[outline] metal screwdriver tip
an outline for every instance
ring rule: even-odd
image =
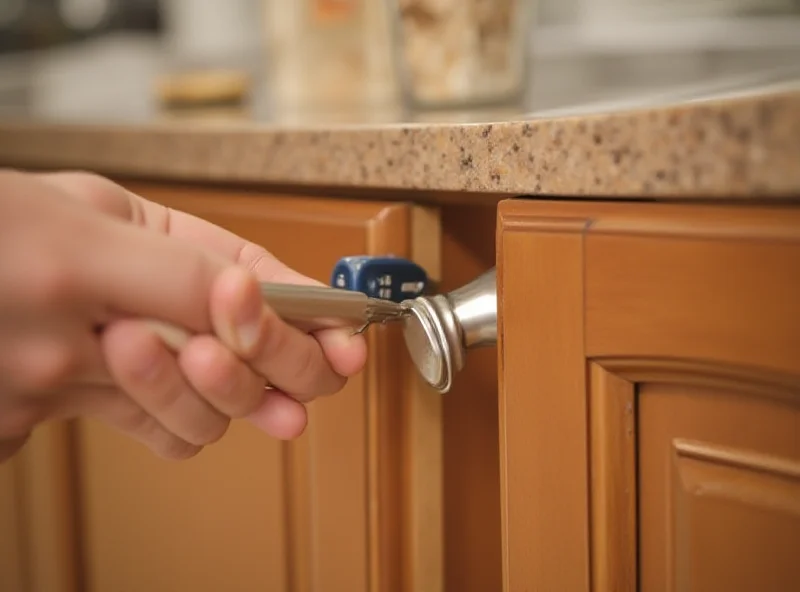
[[[373,298],[369,298],[367,305],[367,313],[369,322],[382,323],[389,321],[400,320],[411,313],[408,307],[399,303],[387,300]]]

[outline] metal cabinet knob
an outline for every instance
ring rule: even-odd
[[[466,285],[449,293],[431,296],[421,296],[404,302],[412,312],[404,322],[404,336],[407,349],[417,369],[429,385],[441,394],[447,393],[451,388],[453,376],[464,368],[467,351],[476,348],[497,345],[497,308],[496,269],[492,268]]]

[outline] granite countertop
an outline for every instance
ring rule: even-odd
[[[792,77],[700,92],[676,92],[624,101],[596,102],[564,109],[526,113],[433,115],[412,122],[394,114],[360,123],[356,119],[343,123],[291,123],[232,116],[209,120],[154,117],[51,117],[7,115],[0,117],[0,165],[27,168],[80,168],[115,176],[184,181],[457,192],[504,195],[527,194],[599,197],[800,199],[800,78]]]

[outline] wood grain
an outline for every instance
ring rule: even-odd
[[[79,527],[77,520],[74,492],[72,451],[71,447],[72,425],[67,422],[54,422],[39,427],[30,438],[21,454],[19,475],[22,493],[21,515],[24,531],[26,569],[30,592],[78,592],[82,587],[81,567],[82,559],[78,543]]]
[[[640,552],[642,588],[653,591],[683,589],[723,589],[738,592],[753,590],[794,590],[800,586],[800,571],[795,557],[800,538],[800,439],[800,396],[792,403],[772,397],[753,397],[734,390],[695,385],[676,379],[665,384],[643,384],[639,386],[640,428],[639,458]]]
[[[784,209],[774,211],[774,220],[765,220],[762,229],[745,211],[728,208],[724,216],[733,224],[747,225],[752,238],[727,235],[709,238],[700,222],[694,221],[694,234],[678,235],[649,221],[646,235],[592,229],[587,240],[587,354],[591,356],[621,356],[631,354],[669,359],[679,358],[717,362],[769,372],[791,372],[796,366],[800,352],[800,315],[796,312],[800,298],[800,256],[800,210]],[[785,223],[779,236],[772,225],[782,219]],[[755,238],[761,229],[762,239]]]
[[[24,508],[24,492],[22,488],[21,461],[21,456],[17,456],[0,464],[0,534],[0,589],[12,592],[28,592],[30,588],[28,581],[29,577],[27,571],[28,563],[26,555],[25,525],[23,520]]]
[[[441,513],[441,463],[422,455],[421,446],[434,446],[441,438],[441,423],[434,406],[415,400],[430,394],[419,391],[397,327],[373,327],[368,331],[369,355],[368,367],[335,397],[320,399],[309,406],[309,428],[299,440],[281,445],[238,423],[220,443],[183,465],[160,464],[148,454],[98,426],[82,425],[80,451],[86,533],[83,546],[89,559],[87,576],[96,589],[218,589],[221,578],[238,589],[400,591],[419,581],[429,590],[441,589],[441,528],[429,513]],[[205,218],[262,245],[292,267],[325,283],[338,257],[355,254],[420,255],[435,263],[440,247],[435,212],[404,204],[290,197],[192,187],[179,189],[135,182],[127,187],[149,198]],[[155,544],[143,544],[132,557],[129,546],[111,545],[111,537],[134,541],[156,526],[166,534]],[[113,523],[139,507],[139,520]],[[413,232],[417,220],[424,232]]]
[[[592,589],[596,592],[632,592],[637,590],[637,522],[636,413],[635,384],[592,362],[589,366],[589,391],[591,474],[591,543]]]
[[[443,411],[444,499],[445,589],[452,592],[479,592],[502,589],[498,416],[497,351],[494,347],[470,352],[464,369],[455,377],[450,392],[442,398]],[[441,211],[442,229],[442,292],[461,287],[496,264],[496,212],[494,207],[460,206],[444,206]]]
[[[500,203],[498,222],[498,277],[500,382],[500,447],[503,531],[504,590],[589,590],[588,444],[583,294],[583,220],[549,226],[546,220],[527,216],[531,209],[525,202],[509,201]]]
[[[405,498],[408,526],[405,530],[408,540],[404,543],[408,551],[404,570],[407,575],[404,590],[439,592],[445,590],[444,571],[443,423],[443,403],[441,395],[432,390],[413,367],[405,366],[407,395],[405,411],[409,428],[405,456],[407,467]],[[412,211],[411,230],[411,258],[424,268],[434,285],[440,284],[442,276],[442,222],[440,208],[415,207]]]
[[[757,589],[791,590],[800,586],[800,573],[792,556],[800,538],[796,499],[800,446],[800,209],[783,206],[760,207],[657,204],[516,201],[501,203],[501,398],[505,453],[503,468],[506,589],[586,589],[571,573],[547,565],[527,566],[538,559],[527,554],[551,536],[560,542],[574,512],[560,511],[561,523],[538,515],[558,513],[550,498],[564,493],[564,479],[540,470],[548,466],[541,450],[557,449],[567,474],[578,460],[563,445],[564,432],[582,438],[577,426],[588,413],[589,455],[582,466],[592,478],[585,500],[592,511],[579,520],[591,535],[590,557],[592,590]],[[557,415],[573,392],[568,386],[582,380],[588,369],[587,409],[576,404],[565,416]],[[584,337],[581,362],[570,365],[563,344],[572,335]],[[561,354],[548,367],[539,363],[542,348]],[[558,549],[549,563],[564,562],[575,549]],[[536,411],[560,427],[541,426]],[[548,408],[535,406],[545,392],[550,398]],[[560,287],[561,302],[549,296],[553,285]],[[571,542],[582,545],[577,528]],[[563,301],[574,303],[568,312]]]

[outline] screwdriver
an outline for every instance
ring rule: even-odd
[[[312,332],[323,329],[336,328],[351,328],[356,333],[361,333],[372,323],[383,323],[402,320],[412,312],[406,304],[368,296],[362,292],[329,287],[272,283],[261,283],[261,292],[265,301],[283,321],[303,331]],[[186,343],[190,336],[186,330],[170,324],[154,320],[149,323],[157,332],[166,345],[177,351]]]

